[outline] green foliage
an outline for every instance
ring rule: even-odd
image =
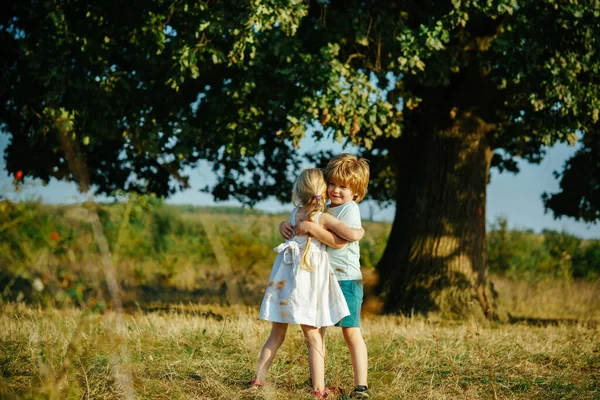
[[[180,175],[181,170],[203,158],[215,161],[222,156],[256,155],[267,142],[284,144],[278,150],[262,153],[268,157],[262,164],[274,166],[281,160],[271,173],[279,182],[260,180],[267,191],[290,190],[281,186],[285,179],[291,144],[278,139],[262,139],[266,132],[275,132],[274,125],[260,119],[267,114],[285,123],[289,110],[272,108],[268,111],[256,91],[273,94],[273,103],[294,104],[294,97],[285,91],[272,91],[260,81],[270,79],[272,83],[295,80],[294,76],[266,74],[257,67],[266,63],[259,49],[267,38],[285,40],[297,30],[299,21],[306,13],[306,6],[301,0],[275,0],[263,2],[203,2],[187,1],[176,3],[136,0],[118,9],[104,2],[75,1],[65,8],[61,2],[47,1],[42,8],[35,2],[6,1],[0,9],[0,34],[5,55],[0,64],[10,77],[2,80],[0,121],[13,136],[7,151],[7,168],[49,181],[50,176],[76,181],[85,190],[94,184],[98,191],[111,195],[118,189],[136,192],[168,194],[187,185],[187,178]],[[283,48],[272,57],[285,60],[291,50]],[[25,162],[25,155],[34,148],[39,157]],[[241,163],[240,168],[255,168],[256,164]],[[224,198],[229,194],[216,192],[215,197]],[[237,187],[237,179],[232,176],[230,183]],[[255,191],[254,196],[263,196],[262,191]]]
[[[555,216],[567,216],[579,220],[592,222],[600,219],[600,168],[600,135],[597,129],[584,137],[585,146],[579,149],[573,157],[566,162],[562,173],[555,172],[555,176],[560,178],[560,191],[553,194],[544,193],[543,198],[546,207],[552,210]]]
[[[536,234],[530,231],[508,230],[508,221],[504,218],[498,218],[491,226],[487,237],[489,269],[493,273],[503,275],[516,279],[525,279],[529,281],[533,281],[545,278],[558,278],[566,282],[574,278],[582,278],[595,279],[600,273],[600,260],[599,256],[600,240],[583,240],[571,234],[549,230],[545,230],[540,234]]]
[[[281,241],[277,226],[285,217],[242,208],[218,208],[165,205],[159,198],[132,195],[127,202],[95,205],[117,270],[119,282],[135,296],[135,288],[148,287],[155,291],[195,291],[209,289],[213,290],[229,278],[226,271],[219,267],[214,250],[203,229],[203,224],[213,224],[237,280],[245,290],[249,302],[259,301],[275,255],[271,249]],[[45,205],[38,202],[11,202],[4,200],[0,204],[0,289],[3,300],[23,300],[79,304],[92,298],[95,290],[104,287],[103,278],[97,275],[101,257],[91,226],[91,204],[55,206]],[[548,230],[539,235],[529,231],[509,230],[506,219],[498,219],[491,227],[488,237],[489,268],[493,274],[534,282],[548,278],[557,278],[565,282],[575,278],[595,279],[600,275],[600,240],[583,240],[568,234]],[[388,222],[365,222],[366,235],[361,241],[361,265],[365,270],[374,268],[382,256],[391,226]],[[178,301],[165,295],[164,301]]]
[[[575,251],[571,259],[573,268],[573,276],[577,278],[585,277],[593,279],[600,277],[600,240],[592,240],[582,243],[580,247]]]
[[[570,278],[572,275],[572,257],[579,248],[582,240],[565,232],[561,233],[555,231],[545,230],[541,233],[544,239],[544,246],[547,253],[554,262],[554,265],[549,266],[554,275],[566,279]]]
[[[374,269],[379,261],[385,249],[385,248],[391,227],[391,224],[384,222],[363,222],[363,226],[365,229],[365,235],[360,242],[360,258],[361,268],[370,269],[370,268]]]
[[[225,252],[226,259],[239,283],[245,288],[249,302],[259,301],[264,283],[268,277],[275,255],[272,249],[282,241],[277,225],[288,216],[272,215],[245,208],[171,206],[152,196],[131,195],[127,201],[118,203],[51,206],[35,202],[10,202],[6,200],[0,203],[0,244],[2,251],[0,255],[0,279],[5,300],[27,299],[63,303],[90,302],[96,290],[104,288],[104,278],[101,272],[102,255],[92,228],[93,214],[97,212],[117,273],[118,282],[134,296],[136,288],[145,287],[155,292],[213,290],[232,276],[218,262],[213,245],[206,235],[203,226],[212,225]],[[389,230],[389,224],[366,222],[367,232],[362,242],[361,254],[364,268],[373,268],[382,255]],[[167,296],[164,301],[178,301]]]

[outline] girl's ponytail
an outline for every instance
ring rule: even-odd
[[[306,214],[306,219],[311,222],[315,222],[314,218],[318,213],[323,211],[327,200],[326,196],[327,188],[327,184],[324,177],[323,171],[315,168],[305,169],[300,175],[296,181],[293,192],[292,199],[293,204],[297,207],[304,207],[311,211]],[[315,270],[310,266],[309,259],[309,248],[311,244],[311,236],[308,234],[307,242],[302,255],[300,263],[300,267],[308,271]]]
[[[310,212],[306,215],[309,222],[314,222],[314,216],[323,210],[325,206],[326,202],[325,196],[319,194],[313,196],[308,202],[307,206],[313,206]],[[311,272],[315,269],[311,267],[309,261],[309,250],[311,243],[312,236],[308,235],[306,244],[301,258],[300,267]]]

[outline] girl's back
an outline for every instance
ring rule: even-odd
[[[325,246],[319,241],[312,238],[305,258],[306,268],[302,268],[300,264],[303,252],[308,242],[308,236],[297,235],[274,249],[279,253],[274,263],[261,308],[260,318],[274,322],[303,324],[316,327],[329,326],[334,324],[349,313],[348,309],[334,274],[330,266]],[[302,209],[295,209],[292,213],[290,220],[295,222],[303,218]],[[318,213],[313,218],[314,222],[318,223],[322,213]]]
[[[304,220],[306,214],[302,208],[293,210],[290,219],[296,226]],[[322,243],[314,238],[311,238],[309,251],[313,252],[320,251],[326,251],[326,246]],[[308,240],[308,235],[295,235],[291,240],[297,243],[303,250]],[[313,218],[315,223],[320,224],[322,212],[318,212]]]

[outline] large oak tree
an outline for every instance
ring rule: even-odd
[[[486,267],[485,221],[486,191],[490,167],[516,172],[516,158],[539,163],[546,147],[560,141],[581,142],[582,148],[560,173],[561,192],[545,196],[546,205],[555,213],[593,222],[600,217],[600,172],[598,126],[600,103],[600,2],[571,0],[335,1],[262,0],[238,1],[132,0],[117,7],[107,1],[7,0],[1,4],[0,29],[2,48],[0,94],[0,121],[12,138],[5,155],[9,172],[24,171],[28,177],[68,179],[101,193],[111,193],[118,189],[167,195],[187,185],[181,170],[202,160],[211,161],[219,181],[208,189],[218,201],[232,197],[250,204],[271,194],[286,202],[292,180],[303,156],[296,147],[310,125],[316,127],[316,138],[351,142],[372,162],[371,198],[395,202],[397,210],[386,251],[378,266],[381,293],[388,311],[440,311],[457,315],[468,313],[474,301],[488,317],[495,312]]]

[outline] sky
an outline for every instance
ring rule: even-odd
[[[537,165],[519,161],[520,174],[500,173],[496,170],[492,170],[490,183],[487,189],[487,209],[486,218],[489,225],[500,216],[507,218],[509,228],[520,229],[531,229],[536,232],[549,229],[570,233],[582,238],[600,238],[600,222],[595,224],[585,224],[569,218],[554,219],[551,212],[545,213],[541,195],[545,192],[552,193],[558,191],[559,183],[553,176],[553,171],[561,171],[564,164],[577,149],[566,144],[558,144],[548,150],[543,161]],[[78,193],[75,184],[51,180],[47,186],[43,186],[39,181],[33,182],[29,180],[20,193],[16,194],[12,182],[12,177],[8,176],[3,155],[9,139],[8,135],[0,131],[0,192],[15,200],[34,199],[39,198],[44,203],[71,203],[83,201],[86,197]],[[170,204],[215,205],[224,205],[239,206],[238,202],[232,201],[215,203],[210,194],[199,192],[200,188],[216,180],[209,165],[201,162],[197,167],[186,171],[190,176],[190,189],[177,193],[165,201]],[[382,210],[373,202],[362,202],[360,206],[363,219],[383,220],[392,221],[395,210],[393,206]],[[270,212],[290,212],[292,207],[289,203],[283,204],[271,198],[258,203],[255,208]],[[344,149],[341,145],[336,143],[325,145],[320,143],[318,147],[340,152]],[[302,149],[308,150],[316,144],[306,137],[300,144]],[[344,150],[352,153],[352,148]]]

